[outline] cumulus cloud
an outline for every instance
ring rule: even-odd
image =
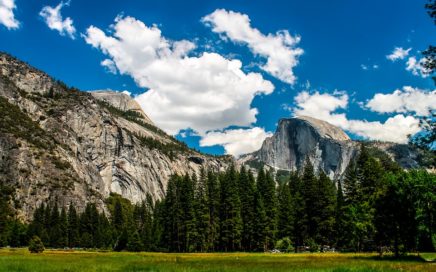
[[[348,105],[349,97],[345,92],[336,92],[332,94],[316,92],[312,94],[306,91],[302,91],[295,98],[295,103],[297,107],[292,112],[298,116],[304,115],[309,116],[323,120],[362,137],[374,140],[388,141],[400,143],[406,143],[408,140],[408,135],[414,135],[420,130],[419,125],[419,120],[412,116],[406,116],[401,114],[388,118],[384,123],[377,121],[358,120],[348,119],[345,113],[337,113],[337,110],[346,109]]]
[[[401,60],[407,57],[412,48],[405,49],[401,47],[395,47],[392,53],[386,56],[387,59],[394,62],[398,60]]]
[[[429,76],[429,70],[425,68],[422,64],[425,59],[423,58],[417,60],[417,58],[413,56],[411,58],[410,56],[406,64],[406,70],[411,72],[412,74],[416,76],[420,76],[424,78]]]
[[[129,96],[130,96],[133,94],[129,91],[125,90],[121,92],[121,93],[125,94]]]
[[[414,88],[409,86],[405,86],[402,90],[398,89],[391,93],[385,94],[380,93],[373,95],[375,96],[366,103],[366,107],[376,112],[383,113],[408,113],[412,112],[418,115],[423,116],[427,116],[429,112],[436,109],[436,90],[431,91]]]
[[[262,33],[257,29],[252,27],[250,23],[250,18],[245,14],[221,9],[217,9],[212,13],[202,18],[202,22],[212,27],[212,31],[220,34],[234,42],[247,45],[253,53],[262,57],[266,58],[266,63],[261,66],[261,69],[284,82],[291,84],[295,83],[296,79],[293,69],[298,63],[299,56],[303,54],[303,49],[296,47],[300,40],[300,36],[291,36],[287,30],[281,30],[273,34],[270,33],[266,35]]]
[[[242,65],[241,61],[228,59],[216,53],[202,53],[197,56],[189,56],[196,45],[188,40],[172,41],[162,36],[161,30],[156,26],[147,26],[142,22],[131,17],[117,17],[111,28],[111,36],[95,26],[90,26],[84,35],[86,42],[95,48],[99,49],[113,61],[120,74],[130,75],[140,87],[149,88],[146,92],[135,98],[150,118],[158,125],[171,134],[176,134],[181,130],[189,128],[204,136],[208,131],[219,130],[231,126],[249,126],[256,121],[257,109],[250,106],[254,97],[259,94],[270,94],[274,88],[271,82],[265,80],[260,73],[246,73],[241,69]]]
[[[230,154],[237,157],[243,154],[249,153],[260,149],[265,138],[273,136],[271,132],[266,132],[263,128],[256,127],[248,129],[233,129],[222,132],[214,131],[216,132],[208,132],[200,141],[200,146],[208,146],[221,145],[224,147],[226,154]]]
[[[15,0],[0,0],[0,24],[3,24],[6,28],[11,29],[15,29],[19,28],[20,25],[19,21],[15,19],[14,13],[14,9],[16,9],[16,7]]]
[[[65,6],[69,6],[69,1],[67,2],[61,2],[55,7],[46,6],[41,10],[39,14],[44,20],[50,29],[58,31],[62,36],[67,35],[71,38],[75,39],[76,30],[73,24],[73,20],[69,17],[63,19],[61,13],[61,9]]]
[[[115,63],[110,59],[106,59],[100,62],[101,65],[106,68],[107,72],[114,74],[118,73],[117,72],[117,69]]]

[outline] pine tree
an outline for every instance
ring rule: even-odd
[[[63,248],[67,246],[68,244],[68,229],[67,214],[65,208],[66,207],[62,207],[60,215],[59,226],[60,236],[58,240],[58,247]]]
[[[202,168],[200,173],[200,177],[196,185],[195,192],[195,197],[194,204],[195,202],[196,232],[197,235],[195,245],[196,243],[196,250],[202,252],[206,252],[211,246],[208,241],[210,229],[210,218],[208,201],[207,196],[207,178],[205,170]]]
[[[195,239],[197,234],[195,227],[196,225],[194,209],[194,187],[196,182],[195,178],[191,178],[186,174],[180,184],[180,203],[183,215],[182,217],[181,234],[182,246],[181,248],[182,252],[192,252],[195,248]]]
[[[306,235],[306,224],[305,209],[305,205],[303,187],[302,181],[297,172],[293,172],[290,176],[290,180],[289,185],[292,198],[292,204],[294,212],[293,229],[293,234],[291,238],[294,243],[294,248],[297,253],[300,246],[303,246]]]
[[[319,244],[324,245],[333,245],[334,235],[335,218],[336,198],[336,188],[334,184],[326,174],[321,170],[320,171],[318,182],[318,201],[316,201],[316,205],[318,209],[317,213],[319,218],[317,234],[315,241]]]
[[[125,220],[124,218],[123,209],[121,203],[119,199],[117,199],[115,203],[114,210],[113,218],[112,223],[115,231],[119,231],[123,229]]]
[[[220,218],[220,229],[221,249],[224,251],[235,251],[240,249],[241,241],[242,223],[240,205],[240,201],[238,191],[237,178],[237,174],[233,165],[229,169],[221,179],[220,183],[221,187],[220,193],[221,197]]]
[[[31,237],[36,236],[41,237],[42,231],[45,228],[44,223],[44,205],[40,205],[40,206],[36,208],[33,215],[33,219],[31,223],[29,224],[28,233],[28,237]]]
[[[251,247],[253,251],[258,251],[262,252],[267,250],[267,237],[266,239],[267,232],[266,223],[267,225],[266,218],[265,209],[262,201],[262,197],[256,187],[254,195],[254,202],[253,206],[254,208],[254,212],[256,215],[253,222],[253,238]]]
[[[257,185],[258,190],[262,198],[262,201],[264,205],[266,217],[266,246],[268,250],[273,247],[275,243],[275,236],[277,228],[277,202],[276,189],[275,182],[271,173],[265,173],[263,169],[261,169],[258,176]]]
[[[96,239],[97,239],[95,243],[96,247],[101,248],[110,248],[112,245],[112,237],[113,239],[112,229],[109,221],[104,213],[100,213],[98,217],[98,227],[97,232],[98,234]]]
[[[50,237],[49,245],[56,248],[60,246],[59,243],[62,237],[61,235],[62,235],[60,227],[60,218],[59,209],[57,203],[56,201],[55,204],[51,211],[50,220],[49,218],[50,226],[49,238]]]
[[[163,221],[164,229],[164,245],[172,252],[181,252],[183,243],[181,239],[182,231],[181,227],[183,220],[183,211],[180,202],[179,196],[178,189],[180,181],[180,177],[174,175],[170,179],[168,183],[164,205]]]
[[[210,218],[209,226],[210,230],[209,231],[208,243],[210,246],[210,250],[214,251],[218,250],[220,240],[219,236],[220,232],[219,230],[220,210],[220,189],[219,180],[216,174],[209,171],[207,175],[207,194],[209,213],[209,220]]]
[[[305,204],[305,211],[306,227],[308,239],[315,239],[317,235],[319,223],[320,219],[318,211],[318,203],[319,196],[318,181],[314,173],[313,167],[309,160],[307,159],[304,167],[302,179],[303,193]]]
[[[255,183],[254,178],[252,174],[247,172],[243,166],[240,171],[239,178],[239,194],[241,203],[241,207],[242,231],[242,237],[241,244],[243,250],[250,251],[252,248],[252,244],[254,232],[257,231],[253,227],[256,214],[254,212],[254,205]]]
[[[294,214],[293,203],[290,191],[289,183],[284,183],[279,186],[278,191],[278,223],[277,227],[278,231],[278,239],[281,239],[287,237],[291,238],[293,235],[293,230]]]
[[[344,235],[344,226],[346,222],[345,223],[344,212],[344,205],[345,207],[343,192],[342,185],[342,181],[338,180],[336,200],[335,215],[335,221],[334,234],[335,236],[334,241],[336,246],[340,249],[344,246],[345,243],[343,233]]]
[[[127,243],[126,248],[129,251],[138,252],[143,250],[143,244],[137,231],[134,231],[130,236]]]
[[[12,214],[12,210],[9,203],[11,192],[12,194],[12,188],[5,186],[1,181],[0,184],[0,246],[6,246],[8,242],[7,231],[7,227],[10,223]]]
[[[50,238],[49,234],[51,233],[51,207],[48,205],[46,205],[44,209],[44,217],[43,221],[44,223],[44,227],[42,230],[40,238],[44,244],[45,245],[50,246]]]
[[[71,202],[69,206],[68,215],[68,225],[67,229],[68,245],[70,248],[77,247],[79,244],[79,225],[77,213],[75,208],[72,202]]]
[[[24,246],[26,245],[28,241],[27,230],[27,226],[18,220],[14,220],[9,223],[10,225],[9,242],[8,244],[12,247],[19,247]]]

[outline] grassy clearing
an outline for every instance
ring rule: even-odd
[[[426,262],[419,258],[412,256],[402,260],[394,260],[388,257],[379,261],[375,254],[342,254],[336,253],[314,254],[261,254],[239,253],[174,254],[158,253],[128,253],[73,251],[54,251],[48,250],[41,254],[31,254],[25,249],[2,249],[0,253],[0,271],[33,271],[37,272],[42,271],[127,271],[236,271],[248,271],[252,272],[263,271],[330,271],[335,272],[358,271],[436,271],[436,262]],[[434,259],[436,254],[422,254],[427,259]]]

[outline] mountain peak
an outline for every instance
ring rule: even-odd
[[[112,106],[117,108],[123,111],[133,111],[139,113],[143,118],[145,122],[154,125],[152,121],[144,112],[139,104],[129,95],[123,92],[114,91],[110,90],[97,90],[95,91],[91,91],[92,96],[97,99],[104,102],[108,103]]]
[[[307,116],[298,116],[293,118],[297,119],[302,120],[306,122],[314,128],[322,137],[326,137],[340,141],[347,141],[351,140],[350,138],[342,129],[327,122],[322,120]]]

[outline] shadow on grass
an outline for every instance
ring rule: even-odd
[[[426,259],[422,256],[412,255],[406,255],[398,257],[393,256],[389,255],[386,255],[381,257],[379,256],[354,256],[353,259],[369,260],[382,261],[393,262],[391,261],[403,262],[407,262],[426,263],[435,263],[436,261],[436,260],[430,260]]]

